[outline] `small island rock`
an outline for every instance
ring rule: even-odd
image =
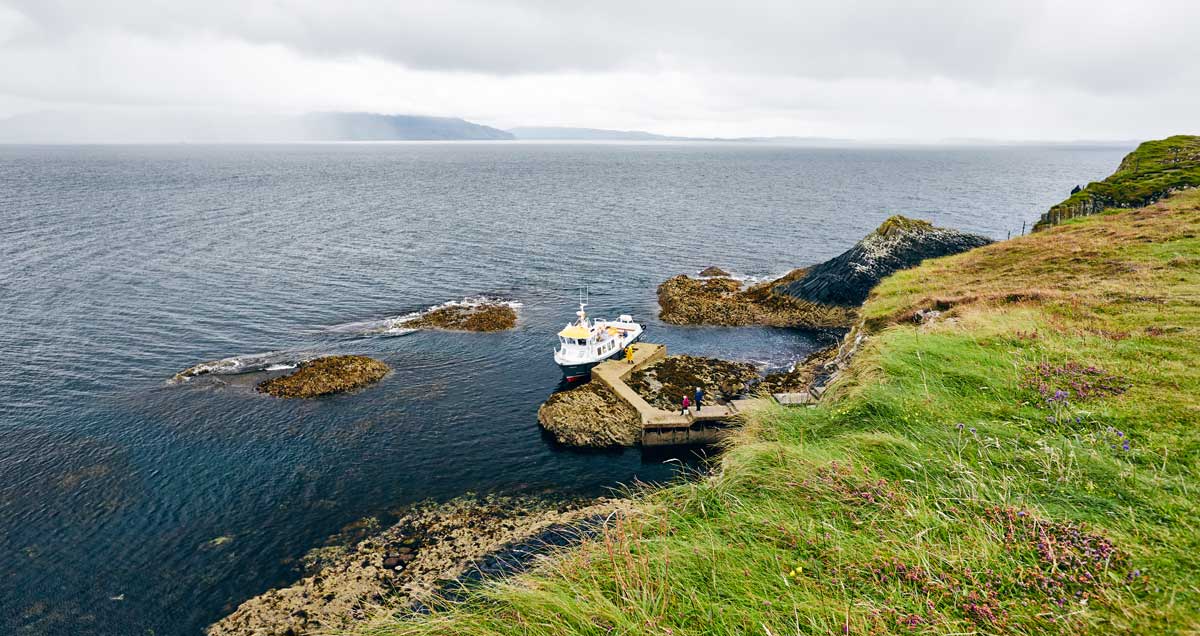
[[[355,355],[340,355],[319,358],[303,363],[291,374],[266,380],[258,384],[257,390],[280,398],[312,398],[351,390],[372,384],[383,378],[391,370],[387,364],[365,356]]]
[[[418,329],[439,329],[453,331],[491,332],[513,329],[517,321],[517,314],[513,307],[505,303],[484,303],[469,305],[450,305],[436,308],[403,325],[403,326]]]

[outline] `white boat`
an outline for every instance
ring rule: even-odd
[[[642,338],[644,327],[634,321],[630,315],[620,315],[617,320],[589,319],[585,311],[586,303],[581,301],[577,319],[558,333],[559,345],[554,354],[554,360],[561,367],[564,377],[569,381],[575,381],[588,376],[592,367],[608,359],[623,357],[625,348]]]

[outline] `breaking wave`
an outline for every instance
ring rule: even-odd
[[[267,371],[275,371],[291,369],[317,356],[296,352],[274,351],[264,353],[235,356],[197,364],[176,374],[171,381],[176,383],[185,382],[195,377],[207,375],[231,375]]]

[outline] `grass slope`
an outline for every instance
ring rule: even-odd
[[[558,555],[529,574],[483,586],[462,603],[435,609],[430,615],[385,617],[366,631],[375,634],[839,634],[912,633],[968,634],[1193,633],[1200,628],[1200,366],[1200,191],[1190,191],[1145,208],[1083,218],[1046,231],[923,264],[884,280],[863,308],[871,338],[817,409],[760,411],[730,447],[712,476],[642,495],[640,515],[622,519],[604,535]],[[941,308],[941,319],[920,326],[907,317],[920,308]]]
[[[1110,208],[1129,208],[1145,206],[1177,190],[1200,186],[1200,136],[1177,135],[1164,139],[1144,142],[1124,158],[1115,173],[1102,181],[1091,183],[1042,215],[1034,229],[1039,230],[1071,218],[1088,215]]]

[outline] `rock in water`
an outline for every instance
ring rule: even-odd
[[[731,274],[720,268],[715,266],[711,266],[699,272],[699,276],[704,277],[729,277]]]
[[[381,379],[391,370],[386,363],[364,356],[354,355],[341,355],[318,358],[301,364],[293,374],[262,381],[257,387],[258,391],[282,398],[310,398],[347,391],[369,385]]]
[[[805,274],[797,279],[775,287],[774,292],[809,302],[827,305],[857,306],[862,304],[873,287],[881,280],[895,271],[915,266],[924,260],[959,253],[991,243],[990,238],[949,229],[937,228],[926,222],[897,215],[889,218],[877,229],[841,255],[808,269]]]
[[[553,394],[538,410],[538,419],[543,428],[561,444],[578,447],[604,448],[619,446],[635,446],[641,439],[641,421],[638,412],[604,385],[594,381],[574,389]]]
[[[472,305],[453,305],[436,308],[411,321],[404,323],[404,327],[417,329],[428,328],[455,331],[491,332],[511,329],[516,325],[517,314],[511,305],[500,303],[484,303]]]

